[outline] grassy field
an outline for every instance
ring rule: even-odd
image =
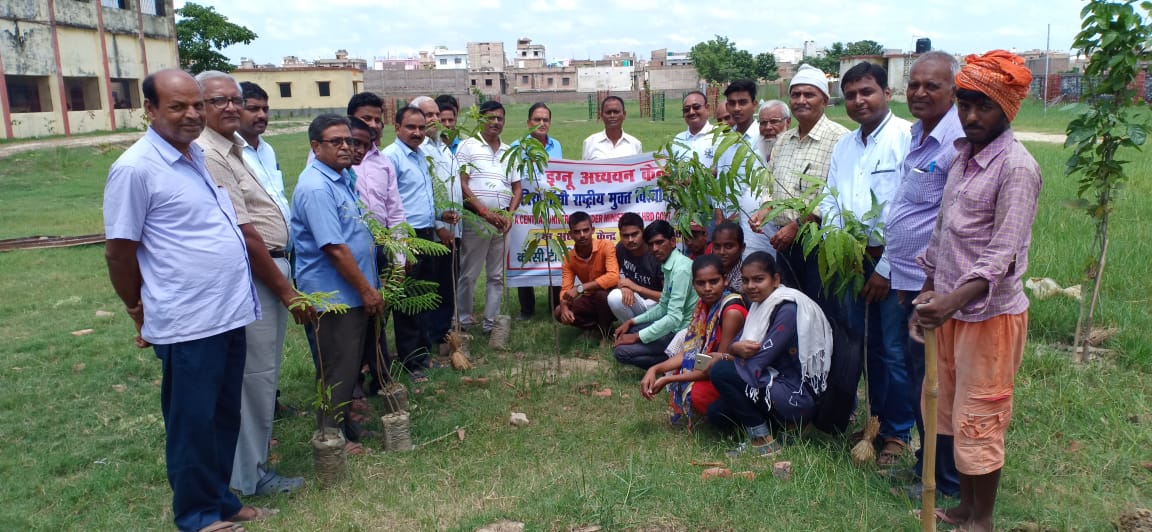
[[[583,525],[601,525],[607,530],[916,530],[907,512],[917,504],[890,493],[891,481],[848,462],[848,442],[812,431],[792,440],[780,459],[793,461],[792,480],[773,479],[771,461],[741,457],[729,467],[759,472],[756,480],[701,481],[695,461],[721,461],[736,437],[705,428],[689,434],[666,426],[663,404],[644,401],[636,391],[640,372],[615,365],[607,349],[561,329],[558,353],[548,321],[541,316],[528,323],[515,322],[510,353],[493,353],[478,339],[471,347],[479,366],[471,375],[491,378],[486,386],[462,383],[458,373],[438,369],[413,398],[413,438],[423,443],[463,426],[466,438],[449,437],[405,454],[376,453],[350,459],[350,477],[335,489],[321,490],[311,478],[309,417],[277,421],[275,452],[281,472],[311,479],[300,493],[252,501],[281,509],[281,515],[250,530],[470,530],[501,518],[522,521],[532,530],[564,530]],[[165,529],[171,526],[159,402],[160,365],[151,352],[131,346],[132,327],[108,283],[101,245],[81,248],[0,253],[0,289],[7,299],[0,307],[0,449],[0,529]],[[1152,284],[1145,272],[1152,245],[1142,232],[1152,225],[1142,199],[1152,193],[1152,157],[1141,153],[1128,170],[1137,177],[1117,204],[1100,322],[1121,329],[1107,345],[1117,354],[1076,367],[1052,346],[1070,342],[1078,305],[1067,299],[1033,301],[1028,354],[1018,378],[1017,409],[1011,431],[996,523],[1003,529],[1105,530],[1121,512],[1152,505],[1152,472],[1140,463],[1152,460],[1152,323],[1147,310]],[[76,235],[101,231],[101,196],[107,169],[122,147],[46,150],[10,157],[0,168],[0,238],[42,234]],[[1090,227],[1087,217],[1066,205],[1076,188],[1061,172],[1067,154],[1059,145],[1027,144],[1044,168],[1045,183],[1032,246],[1030,276],[1052,277],[1063,285],[1077,283],[1086,257]],[[304,405],[313,391],[311,361],[299,327],[291,327],[281,385],[286,401]],[[553,129],[569,157],[578,157],[582,138],[600,128],[580,105],[556,106]],[[303,134],[272,137],[290,187],[307,154]],[[677,118],[659,124],[640,119],[634,107],[625,128],[652,148],[683,127]],[[513,431],[506,422],[511,411],[526,412],[532,424]],[[512,106],[508,134],[526,118],[526,106]],[[580,392],[589,389],[611,388],[607,399]],[[1051,110],[1044,130],[1061,131]],[[1026,109],[1022,117],[1041,120],[1038,109]],[[96,318],[97,309],[115,312],[114,318]],[[78,337],[68,333],[89,327],[96,332]]]

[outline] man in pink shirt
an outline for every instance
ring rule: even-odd
[[[956,140],[957,153],[946,182],[939,216],[927,249],[919,261],[927,276],[909,323],[912,337],[923,342],[923,329],[936,329],[939,370],[939,433],[954,436],[954,455],[960,482],[960,504],[953,508],[936,510],[937,519],[966,530],[992,530],[992,515],[1005,452],[1004,439],[1013,409],[1014,376],[1021,363],[1027,332],[1029,303],[1020,283],[1026,270],[1033,223],[1042,180],[1037,162],[1011,132],[1010,125],[1028,92],[1031,76],[1021,57],[999,49],[980,56],[970,54],[956,79],[958,115],[966,137]]]

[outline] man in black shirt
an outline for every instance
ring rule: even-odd
[[[663,276],[660,263],[650,251],[643,238],[644,223],[640,216],[635,213],[625,213],[618,222],[620,241],[616,246],[616,253],[620,271],[620,278],[617,288],[608,293],[608,304],[616,318],[622,322],[626,321],[644,312],[658,303],[663,286]]]

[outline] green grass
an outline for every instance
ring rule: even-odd
[[[666,427],[663,402],[645,402],[636,391],[640,373],[614,364],[608,351],[562,328],[557,351],[548,321],[541,316],[527,324],[515,322],[510,353],[492,353],[479,337],[471,347],[479,367],[472,375],[492,378],[486,387],[464,384],[452,370],[432,371],[433,382],[413,397],[413,436],[420,443],[465,426],[465,440],[453,436],[410,453],[352,457],[350,478],[334,489],[320,490],[312,480],[308,440],[313,426],[308,416],[276,422],[280,471],[311,479],[301,493],[253,501],[282,509],[282,514],[249,530],[471,529],[502,518],[524,521],[531,530],[561,530],[594,523],[607,529],[682,530],[915,530],[907,511],[916,505],[889,493],[890,482],[848,463],[847,442],[814,432],[787,446],[782,458],[794,462],[791,481],[773,479],[770,460],[738,459],[731,469],[758,471],[757,480],[701,481],[694,460],[721,460],[734,438],[705,428],[690,434]],[[159,365],[151,351],[131,347],[132,328],[107,280],[102,246],[0,253],[0,287],[7,300],[0,308],[0,443],[0,529],[162,529],[171,527],[159,403]],[[1117,355],[1077,367],[1051,345],[1070,341],[1078,307],[1064,298],[1032,302],[1030,346],[1019,376],[1015,418],[1008,437],[1008,457],[997,510],[997,524],[1004,530],[1030,523],[1057,530],[1104,530],[1124,510],[1152,505],[1152,474],[1140,466],[1152,445],[1152,321],[1147,310],[1152,284],[1145,272],[1152,245],[1143,234],[1151,220],[1142,199],[1152,193],[1152,157],[1140,154],[1128,170],[1137,178],[1117,202],[1100,321],[1122,329],[1108,345]],[[38,234],[80,234],[100,231],[101,196],[107,168],[119,150],[81,148],[20,154],[0,165],[0,238]],[[1074,194],[1074,183],[1060,173],[1067,153],[1057,145],[1029,143],[1046,177],[1032,245],[1029,275],[1053,277],[1062,284],[1078,283],[1091,235],[1088,217],[1064,205]],[[311,361],[299,327],[292,327],[287,345],[281,386],[285,400],[301,406],[313,393]],[[600,128],[578,106],[557,106],[553,131],[570,157],[578,156],[582,137]],[[303,134],[271,137],[291,185],[307,155]],[[626,129],[649,143],[680,130],[679,120],[652,124],[631,110]],[[533,423],[515,431],[506,425],[510,411],[525,412]],[[614,390],[610,399],[580,394],[591,383]],[[526,116],[526,106],[512,106],[509,117]],[[552,372],[557,355],[565,361],[566,372]],[[101,308],[117,313],[111,320],[94,317]],[[93,328],[95,333],[75,338],[69,331]]]

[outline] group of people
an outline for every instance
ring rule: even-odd
[[[837,346],[867,343],[868,404],[881,423],[880,460],[894,466],[905,451],[913,426],[922,429],[923,329],[936,330],[940,363],[938,491],[959,498],[959,506],[936,512],[939,519],[974,529],[990,529],[1017,369],[1026,337],[1028,301],[1020,290],[1041,181],[1038,166],[1009,129],[1031,80],[1019,57],[998,51],[968,57],[964,67],[945,52],[923,53],[912,66],[906,93],[914,124],[893,115],[885,69],[865,62],[848,70],[840,80],[849,117],[860,126],[850,132],[823,114],[831,98],[824,73],[803,65],[790,82],[788,100],[757,103],[755,82],[738,80],[727,87],[715,115],[730,119],[718,128],[704,93],[688,93],[681,109],[688,128],[674,142],[721,171],[733,164],[731,153],[716,153],[716,130],[739,133],[772,178],[763,195],[746,192],[737,205],[717,205],[711,220],[679,235],[667,221],[645,222],[633,212],[618,218],[619,243],[594,238],[592,219],[585,211],[566,216],[572,247],[562,266],[562,284],[550,296],[554,319],[609,339],[617,361],[645,369],[640,393],[649,400],[667,388],[675,419],[702,417],[717,425],[742,427],[749,439],[732,453],[774,454],[780,450],[772,425],[805,425],[830,407],[854,410],[854,390],[830,382],[833,367],[852,361]],[[477,136],[460,140],[444,134],[454,128],[460,109],[452,96],[418,97],[392,117],[397,139],[382,148],[383,101],[371,92],[354,95],[345,115],[318,115],[308,128],[310,156],[289,202],[274,150],[265,140],[269,97],[259,86],[220,73],[167,70],[151,74],[142,85],[150,128],[110,169],[104,204],[108,267],[112,283],[138,328],[137,346],[152,345],[163,366],[162,406],[167,432],[166,457],[176,526],[182,530],[238,530],[240,522],[265,518],[275,511],[243,504],[236,497],[293,491],[303,482],[272,471],[268,458],[288,316],[307,327],[319,378],[331,386],[331,404],[348,405],[387,382],[390,357],[376,319],[387,311],[379,290],[381,272],[400,264],[408,276],[438,283],[443,304],[427,312],[392,311],[397,361],[420,383],[453,324],[491,331],[503,296],[507,235],[522,196],[520,177],[507,169],[503,105],[489,100],[478,107],[484,120]],[[797,238],[802,223],[843,226],[850,213],[868,229],[863,290],[833,297],[825,290],[814,259]],[[640,141],[623,131],[624,101],[610,95],[599,106],[605,129],[584,141],[583,159],[612,158],[643,153]],[[389,230],[406,223],[419,238],[444,243],[452,253],[410,263],[375,246],[368,219]],[[563,156],[559,144],[549,133],[551,110],[536,103],[527,120],[551,159]],[[814,214],[762,209],[767,199],[826,194]],[[354,453],[366,433],[353,415],[318,415],[317,425],[342,428]],[[329,294],[347,313],[298,304],[297,292]],[[520,288],[521,317],[531,317],[536,302],[533,288]],[[473,289],[485,269],[484,311],[474,318]],[[883,208],[879,217],[866,218],[875,201]],[[360,382],[366,364],[376,377]]]

